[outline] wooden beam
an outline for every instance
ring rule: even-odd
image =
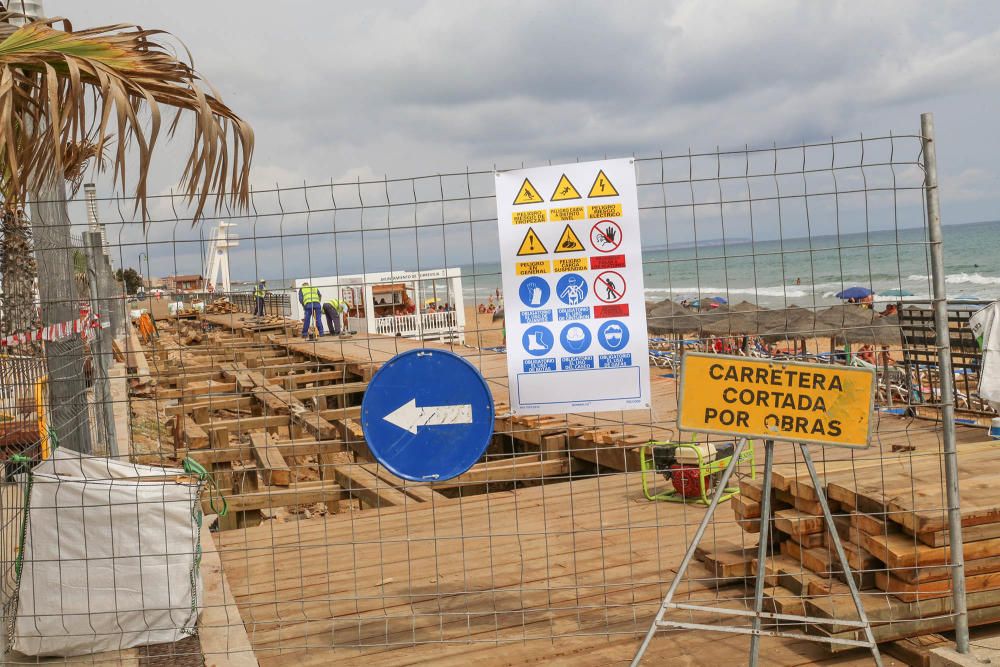
[[[224,382],[208,381],[182,388],[174,389],[158,389],[156,393],[157,398],[165,400],[176,399],[183,399],[210,394],[222,394],[231,393],[236,391],[236,382]]]
[[[270,446],[275,448],[285,457],[313,456],[345,451],[345,443],[340,440],[325,440],[302,439],[289,441],[275,442]],[[179,459],[189,456],[203,465],[224,461],[231,462],[252,459],[254,456],[252,447],[248,444],[242,444],[237,446],[221,448],[214,447],[207,449],[195,450],[179,449],[176,454]]]
[[[200,533],[202,552],[200,569],[203,581],[203,605],[198,621],[198,635],[202,653],[206,658],[206,663],[218,667],[259,667],[236,601],[229,586],[210,528],[212,516],[205,516]]]
[[[217,420],[201,426],[207,431],[211,431],[221,429],[226,429],[236,432],[245,432],[254,429],[288,426],[291,422],[291,415],[269,415],[271,416],[251,417],[223,420]]]
[[[226,497],[230,513],[243,511],[258,510],[295,505],[305,505],[323,502],[328,503],[338,501],[342,490],[335,484],[324,482],[311,482],[293,485],[287,488],[276,488],[245,494],[235,494]],[[210,511],[207,497],[202,503],[204,512]]]
[[[552,460],[541,461],[537,454],[477,464],[467,472],[449,480],[433,483],[433,488],[438,489],[454,488],[461,486],[494,482],[527,481],[538,481],[545,477],[566,475],[577,469],[577,462],[565,458]]]
[[[343,490],[356,497],[368,506],[375,508],[397,506],[417,502],[361,466],[354,464],[343,464],[334,467],[334,475],[337,482]]]
[[[439,500],[446,500],[445,496],[440,494],[432,488],[420,483],[405,480],[395,475],[389,471],[383,466],[376,464],[362,464],[357,467],[367,471],[382,480],[396,488],[411,498],[419,502],[431,502],[436,498]]]
[[[321,410],[316,413],[323,417],[324,419],[329,420],[359,419],[361,415],[361,406],[353,406],[346,408],[336,408],[325,410]]]
[[[364,382],[351,382],[349,383],[336,384],[292,390],[291,395],[300,400],[316,397],[325,396],[338,396],[358,393],[362,393],[367,389],[368,383]],[[288,390],[289,384],[284,381],[290,378],[282,378],[283,385]]]
[[[264,484],[269,486],[274,485],[288,487],[291,483],[291,471],[279,449],[274,446],[275,439],[268,433],[255,433],[250,435],[251,445]]]
[[[165,406],[164,411],[167,416],[183,414],[187,414],[200,409],[206,409],[210,411],[228,409],[248,409],[253,405],[253,401],[252,397],[235,396],[217,396],[207,400],[183,403]]]
[[[287,389],[294,389],[299,387],[300,385],[309,383],[344,379],[345,373],[342,368],[335,370],[309,372],[299,375],[294,375],[281,378],[283,386]],[[323,362],[324,365],[331,365]]]

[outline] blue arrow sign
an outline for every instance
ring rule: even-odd
[[[444,350],[419,349],[402,353],[389,360],[373,376],[364,395],[361,414],[362,426],[369,449],[377,461],[397,476],[414,481],[444,481],[467,471],[481,458],[493,434],[495,409],[491,392],[478,370],[462,357]]]

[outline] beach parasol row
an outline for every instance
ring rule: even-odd
[[[816,311],[796,306],[778,309],[762,308],[746,301],[731,306],[723,305],[713,311],[698,313],[667,299],[659,304],[650,304],[647,310],[648,330],[655,335],[678,335],[691,334],[719,337],[750,335],[758,335],[770,340],[796,339],[817,337],[832,338],[842,342],[884,345],[899,345],[901,338],[898,319],[894,316],[881,317],[869,308],[853,304],[839,305]]]

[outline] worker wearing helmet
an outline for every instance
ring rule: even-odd
[[[310,286],[310,282],[304,282],[299,291],[298,296],[304,312],[303,322],[302,337],[307,338],[312,318],[315,317],[316,326],[320,337],[324,335],[322,319],[321,294],[318,288]]]
[[[254,291],[255,305],[254,315],[258,317],[263,317],[265,308],[266,281],[260,280]]]
[[[323,310],[331,336],[340,335],[343,313],[347,312],[347,305],[343,300],[336,298],[332,298],[323,304]]]

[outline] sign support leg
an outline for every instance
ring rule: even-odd
[[[863,624],[866,638],[869,642],[875,663],[878,667],[882,666],[879,649],[874,639],[873,633],[861,600],[859,591],[851,570],[838,533],[832,518],[824,488],[819,479],[815,469],[808,444],[799,444],[804,460],[823,511],[824,517],[830,537],[836,552],[860,620]],[[760,574],[758,574],[758,588],[761,580]],[[758,639],[755,634],[754,639]]]
[[[879,651],[855,582],[832,517],[824,490],[817,474],[807,445],[799,444],[822,507],[825,523],[847,581],[860,620],[837,619],[838,625],[864,630],[865,640],[816,635],[773,629],[761,629],[762,620],[787,621],[803,624],[817,624],[828,623],[829,619],[800,615],[767,612],[763,610],[763,598],[768,538],[772,511],[770,499],[773,467],[773,441],[765,440],[765,466],[761,507],[761,526],[758,550],[753,610],[741,610],[673,602],[673,598],[714,513],[747,440],[740,438],[731,461],[725,470],[704,516],[681,562],[658,612],[631,663],[631,667],[638,666],[658,628],[669,628],[711,631],[751,635],[750,666],[759,665],[759,642],[762,635],[837,645],[868,648],[872,653],[876,666],[882,667]],[[663,617],[668,609],[705,612],[752,618],[752,628],[668,620]]]
[[[741,438],[738,442],[730,462],[724,471],[722,477],[717,485],[711,501],[681,562],[658,612],[632,662],[630,667],[638,666],[667,609],[671,605],[672,599],[683,578],[683,576],[712,517],[728,484],[730,477],[738,464],[742,453],[747,443],[746,438]]]
[[[765,440],[765,460],[760,522],[760,528],[757,561],[757,574],[755,582],[754,605],[754,614],[752,622],[751,647],[749,663],[750,667],[757,667],[759,658],[761,619],[761,614],[763,610],[764,575],[771,516],[771,498],[773,455],[774,444],[772,440]]]

